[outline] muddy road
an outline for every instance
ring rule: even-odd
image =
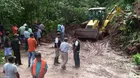
[[[132,66],[130,62],[130,59],[126,58],[123,56],[117,55],[121,53],[122,52],[117,52],[111,49],[109,43],[109,41],[105,40],[104,41],[100,41],[92,43],[90,42],[81,42],[81,50],[80,55],[81,63],[81,67],[77,69],[72,67],[74,66],[73,53],[71,49],[69,52],[69,59],[67,65],[67,69],[62,71],[60,65],[56,66],[53,65],[54,57],[55,56],[54,51],[53,44],[45,43],[39,47],[38,46],[37,51],[41,53],[43,58],[47,60],[48,66],[49,66],[47,74],[46,73],[45,78],[134,78],[135,75],[132,71],[131,73],[132,67]],[[30,75],[30,70],[31,69],[27,68],[27,53],[22,51],[22,61],[23,65],[19,66],[18,67],[18,68],[20,75],[21,78],[32,78],[31,73]],[[0,74],[0,78],[4,78],[4,74],[1,73],[2,71],[2,65],[0,65]],[[61,59],[60,57],[60,61],[61,63]],[[136,78],[140,78],[140,77],[136,77]]]

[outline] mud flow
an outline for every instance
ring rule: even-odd
[[[74,66],[73,53],[72,48],[69,52],[69,59],[68,61],[66,70],[61,70],[61,64],[57,66],[54,66],[53,63],[55,54],[54,53],[53,43],[45,43],[39,47],[38,46],[37,51],[41,53],[43,58],[47,60],[48,66],[49,66],[47,74],[46,73],[45,78],[64,78],[62,77],[69,78],[136,78],[134,77],[138,78],[136,74],[132,71],[134,66],[131,62],[130,64],[130,59],[126,58],[127,57],[122,56],[119,54],[117,54],[122,52],[117,52],[111,49],[109,43],[109,41],[105,40],[103,41],[91,42],[87,41],[81,42],[81,49],[80,53],[81,67],[77,69],[72,66]],[[23,65],[19,66],[18,67],[18,68],[20,75],[21,78],[32,78],[31,73],[30,75],[30,70],[31,69],[27,68],[27,53],[23,51],[21,51],[22,55],[22,61]],[[0,78],[4,78],[4,74],[2,74],[2,66],[4,65],[1,65],[0,68]],[[60,62],[61,62],[61,57],[60,60],[59,58]]]

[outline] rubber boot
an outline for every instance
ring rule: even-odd
[[[60,64],[59,60],[58,62],[59,57],[57,57],[56,62],[58,64]]]
[[[57,63],[57,58],[55,57],[54,61],[54,65],[58,64]]]
[[[60,64],[58,61],[58,57],[55,57],[54,61],[54,65],[59,64]]]

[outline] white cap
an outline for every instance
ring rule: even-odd
[[[23,26],[27,26],[26,22]]]

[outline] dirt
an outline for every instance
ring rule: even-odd
[[[132,8],[134,12],[136,15],[140,15],[140,2],[137,1],[133,3],[133,8]]]
[[[67,69],[65,70],[61,70],[61,65],[55,66],[53,64],[54,56],[55,56],[54,52],[53,43],[43,43],[39,48],[38,46],[37,51],[41,53],[43,58],[47,60],[48,66],[49,66],[48,71],[45,76],[45,78],[64,78],[62,77],[68,78],[137,78],[135,77],[135,73],[132,72],[132,68],[134,65],[130,63],[130,59],[129,59],[119,54],[123,52],[117,52],[111,49],[110,46],[109,41],[107,40],[102,40],[104,41],[93,42],[95,43],[91,42],[87,41],[88,42],[81,42],[81,51],[80,53],[81,67],[77,69],[72,67],[74,66],[73,56],[73,53],[71,49],[69,52],[69,60],[67,64]],[[18,67],[18,68],[20,75],[21,78],[32,78],[31,73],[30,75],[30,70],[31,69],[27,68],[27,53],[23,51],[22,52],[22,61],[23,65],[19,66]],[[3,65],[1,63],[0,68],[0,78],[4,78],[4,74],[2,74],[2,67]],[[97,53],[100,54],[102,55],[97,55]],[[139,77],[136,77],[139,78],[140,78],[140,75]],[[61,58],[60,61],[61,63]]]

